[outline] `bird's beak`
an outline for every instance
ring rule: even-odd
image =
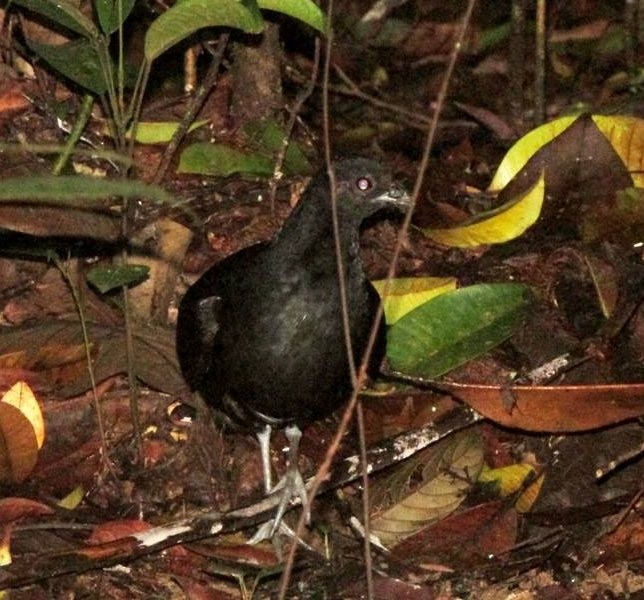
[[[396,208],[402,212],[406,212],[412,207],[411,198],[405,189],[401,186],[399,184],[393,183],[386,192],[372,199],[372,203],[379,205],[383,208],[389,207]]]

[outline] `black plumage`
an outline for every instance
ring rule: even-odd
[[[271,426],[286,426],[291,448],[288,478],[282,510],[293,494],[303,495],[303,487],[296,463],[298,426],[330,414],[347,400],[352,388],[342,320],[340,293],[333,229],[329,182],[326,171],[316,176],[280,231],[271,241],[254,245],[227,258],[207,271],[187,292],[180,305],[177,328],[177,350],[184,377],[193,389],[199,391],[210,406],[233,421],[261,432],[265,485],[269,492],[268,440]],[[365,159],[339,161],[334,166],[340,241],[344,271],[351,338],[356,365],[360,363],[379,302],[378,294],[365,276],[359,253],[359,232],[362,221],[387,208],[407,209],[408,197],[376,162]],[[377,367],[384,351],[385,333],[382,325],[371,364]]]

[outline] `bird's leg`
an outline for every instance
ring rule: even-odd
[[[256,435],[259,442],[261,455],[264,489],[265,495],[269,495],[271,493],[272,485],[272,476],[270,456],[270,448],[271,426],[267,424],[262,431],[258,431]]]
[[[272,539],[279,556],[281,550],[275,533],[280,533],[288,537],[295,539],[301,544],[310,549],[310,547],[301,540],[297,539],[293,531],[282,519],[288,505],[293,497],[298,495],[306,512],[307,523],[310,522],[310,510],[308,506],[306,488],[298,466],[299,443],[301,438],[301,432],[297,426],[290,426],[285,429],[285,434],[289,443],[289,452],[287,470],[285,475],[273,489],[272,482],[270,455],[270,445],[271,425],[266,425],[264,429],[256,434],[259,442],[261,454],[265,493],[268,495],[272,493],[281,491],[280,503],[274,518],[261,526],[248,543],[254,544],[266,539]]]
[[[273,524],[271,535],[275,533],[279,527],[285,511],[292,498],[299,496],[304,510],[306,511],[306,522],[310,523],[310,509],[308,503],[308,497],[306,488],[298,466],[299,444],[301,437],[301,432],[297,425],[290,425],[285,428],[285,434],[289,444],[289,449],[287,470],[285,475],[275,488],[275,490],[282,488],[280,503]]]

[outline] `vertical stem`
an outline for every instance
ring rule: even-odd
[[[536,40],[535,57],[535,125],[539,125],[545,122],[546,115],[545,98],[545,83],[546,61],[547,46],[546,33],[546,14],[547,4],[546,0],[537,0],[535,42]]]
[[[94,97],[87,92],[83,97],[81,107],[75,123],[67,141],[64,149],[56,161],[51,173],[58,176],[67,163],[71,154],[80,138],[90,118],[94,101]]]
[[[512,119],[516,125],[522,125],[523,101],[523,86],[525,78],[525,62],[526,8],[525,4],[526,0],[513,0],[512,5],[512,21],[509,64],[510,90],[510,111]]]

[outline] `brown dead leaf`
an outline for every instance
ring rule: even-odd
[[[149,530],[151,525],[139,519],[124,519],[120,520],[109,521],[101,524],[94,529],[86,543],[93,545],[104,544],[130,536],[134,534]]]
[[[83,238],[108,242],[114,242],[118,240],[121,234],[121,224],[119,219],[114,215],[105,214],[68,207],[51,207],[23,204],[16,204],[4,205],[0,204],[0,227],[8,230],[36,236]]]
[[[82,330],[78,321],[50,321],[31,326],[14,327],[0,332],[0,365],[3,357],[16,361],[17,356],[22,368],[44,373],[62,395],[72,396],[91,388],[85,363]],[[185,385],[178,366],[175,347],[174,333],[171,329],[142,324],[136,324],[133,329],[135,371],[142,381],[153,388],[172,393],[184,389]],[[90,325],[88,329],[97,383],[115,375],[127,372],[127,361],[125,335],[123,327]]]
[[[415,563],[431,562],[437,560],[443,563],[447,561],[453,566],[462,569],[467,565],[471,565],[483,558],[488,559],[490,555],[499,555],[505,553],[515,545],[518,527],[518,518],[515,510],[507,507],[503,502],[496,501],[479,505],[450,516],[424,529],[396,545],[392,550],[392,554],[401,560],[409,562],[411,556]]]
[[[622,521],[619,527],[605,536],[598,545],[600,549],[601,563],[623,561],[636,561],[640,559],[644,556],[644,520],[636,507],[633,511],[626,519]]]
[[[43,503],[26,498],[16,497],[7,497],[0,500],[0,523],[9,523],[24,518],[29,518],[53,514],[54,510],[49,506]]]
[[[38,444],[35,431],[28,418],[16,407],[6,403],[0,402],[0,480],[7,483],[20,483],[25,480],[35,467],[38,455]]]
[[[416,58],[431,56],[447,58],[452,51],[460,33],[461,26],[460,22],[447,23],[430,21],[423,21],[414,25],[413,29],[401,46],[402,53],[406,56]],[[469,27],[465,45],[466,50],[474,53],[481,33],[477,28]]]
[[[577,231],[583,212],[595,203],[612,201],[617,191],[633,186],[633,181],[626,166],[604,134],[599,129],[589,114],[580,117],[559,135],[536,152],[519,172],[499,193],[500,204],[520,196],[545,172],[546,188],[546,197],[539,223],[549,229],[560,231],[562,223]]]
[[[644,384],[618,384],[563,386],[512,386],[467,384],[443,382],[440,387],[454,395],[491,420],[504,426],[535,432],[577,432],[595,429],[632,419],[636,419],[644,415]]]

